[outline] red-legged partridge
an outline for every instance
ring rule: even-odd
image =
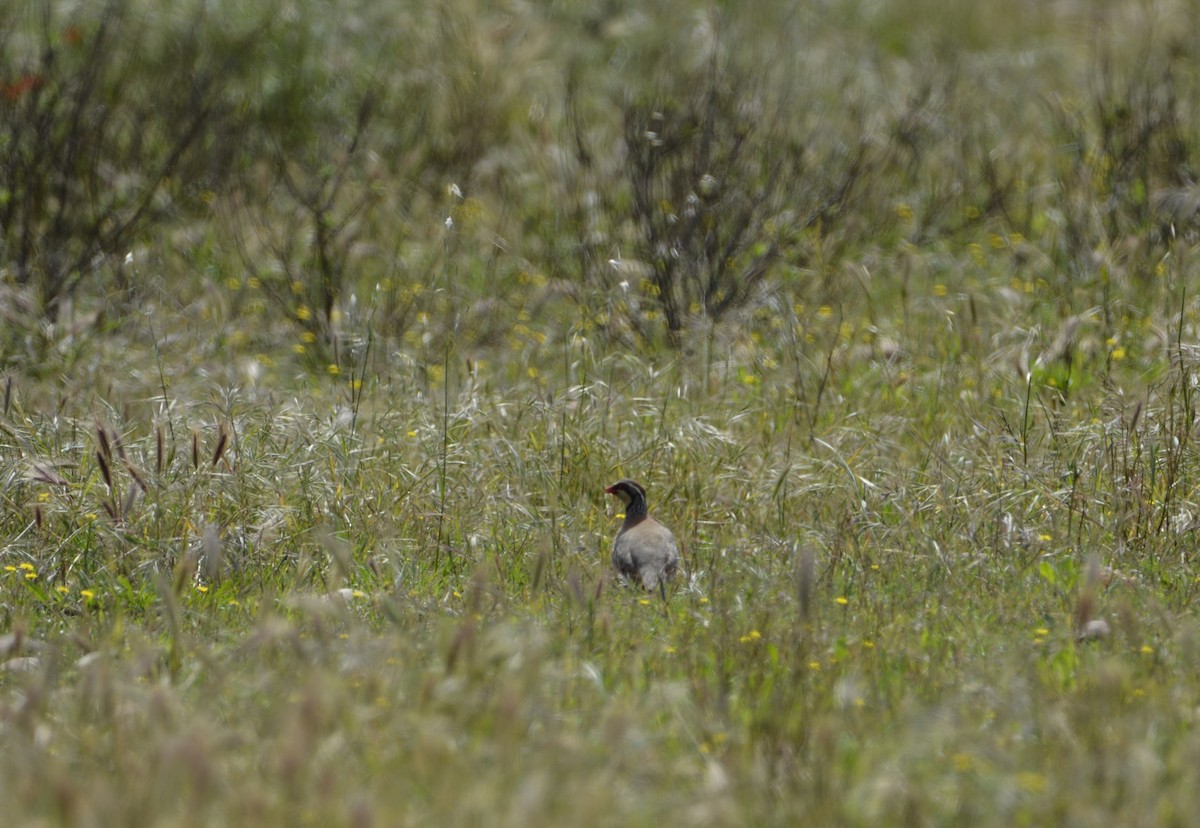
[[[622,577],[640,582],[647,591],[658,588],[665,600],[665,583],[678,570],[679,558],[678,545],[671,531],[648,514],[645,489],[638,483],[629,479],[622,479],[604,491],[619,498],[625,505],[625,520],[615,539],[612,557],[613,565]]]

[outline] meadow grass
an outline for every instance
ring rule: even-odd
[[[161,184],[162,212],[124,255],[107,250],[47,316],[17,269],[4,270],[0,439],[0,800],[11,825],[1184,825],[1197,821],[1198,708],[1196,374],[1195,146],[1194,3],[1022,6],[1023,14],[932,0],[812,7],[754,1],[739,14],[681,0],[595,9],[460,1],[429,8],[282,6],[279,26],[245,15],[214,24],[226,47],[263,25],[258,68],[228,79],[249,155],[229,172]],[[680,146],[764,134],[796,154],[726,164],[729,180],[772,195],[771,215],[713,208],[705,215],[739,238],[730,272],[762,277],[716,321],[703,311],[703,273],[671,270],[653,257],[683,212],[639,220],[621,120],[648,100],[686,110],[694,82],[719,69],[767,127],[728,134],[699,116]],[[647,486],[651,511],[680,537],[684,564],[666,602],[616,582],[608,558],[619,520],[604,487],[627,475]],[[3,40],[10,67],[35,58],[36,20]],[[689,298],[672,332],[659,301],[665,289]],[[5,87],[10,120],[42,81]],[[149,31],[194,24],[138,7]],[[791,179],[765,190],[761,171],[787,169]]]

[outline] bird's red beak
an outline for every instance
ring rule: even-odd
[[[615,494],[616,492],[615,486],[610,486],[605,489],[605,493],[611,494]]]

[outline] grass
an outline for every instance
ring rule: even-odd
[[[239,51],[212,111],[247,114],[222,126],[221,164],[153,191],[154,216],[125,251],[104,250],[87,270],[52,275],[73,288],[41,308],[37,244],[2,271],[0,454],[0,794],[12,825],[564,825],[1191,824],[1197,811],[1196,540],[1200,470],[1194,449],[1198,279],[1194,192],[1197,86],[1187,3],[1039,8],[1033,17],[913,0],[882,10],[851,2],[815,9],[761,1],[741,17],[683,0],[597,11],[458,1],[434,8],[308,10],[282,19],[134,16],[153,43],[201,19],[213,47]],[[619,519],[603,488],[624,475],[646,484],[652,512],[679,535],[686,564],[667,601],[617,585],[607,563]],[[654,146],[630,166],[624,117],[657,101],[691,108],[679,155]],[[738,196],[692,214],[633,192],[684,194],[700,154],[713,148]],[[722,106],[753,106],[774,146],[757,157],[703,107],[704,71],[721,71]],[[6,68],[51,70],[17,25],[1,39]],[[1,77],[5,118],[61,80]],[[704,272],[721,272],[741,298],[712,319],[704,310]],[[693,269],[654,258],[672,237],[709,259]],[[36,224],[2,226],[7,259]],[[736,239],[732,264],[713,256],[712,239]],[[784,187],[755,176],[784,169]]]

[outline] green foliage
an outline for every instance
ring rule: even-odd
[[[253,64],[257,32],[215,23],[203,6],[187,13],[147,19],[128,0],[115,0],[65,16],[52,7],[13,2],[0,11],[7,22],[0,44],[0,75],[6,79],[0,106],[3,117],[0,160],[4,183],[0,195],[0,238],[11,285],[31,292],[34,312],[56,317],[61,302],[97,271],[111,270],[143,233],[174,213],[176,199],[218,185],[228,173],[238,144],[239,120],[227,87]]]
[[[258,12],[205,4],[164,9],[126,0],[97,8],[13,3],[0,18],[0,219],[0,534],[0,798],[12,824],[1010,825],[1187,822],[1195,811],[1196,553],[1200,473],[1194,442],[1200,315],[1194,174],[1197,46],[1187,3],[981,10],[942,1],[705,4],[288,3]],[[646,484],[652,512],[681,538],[685,567],[666,601],[617,585],[607,563],[617,520],[603,487],[627,475]]]

